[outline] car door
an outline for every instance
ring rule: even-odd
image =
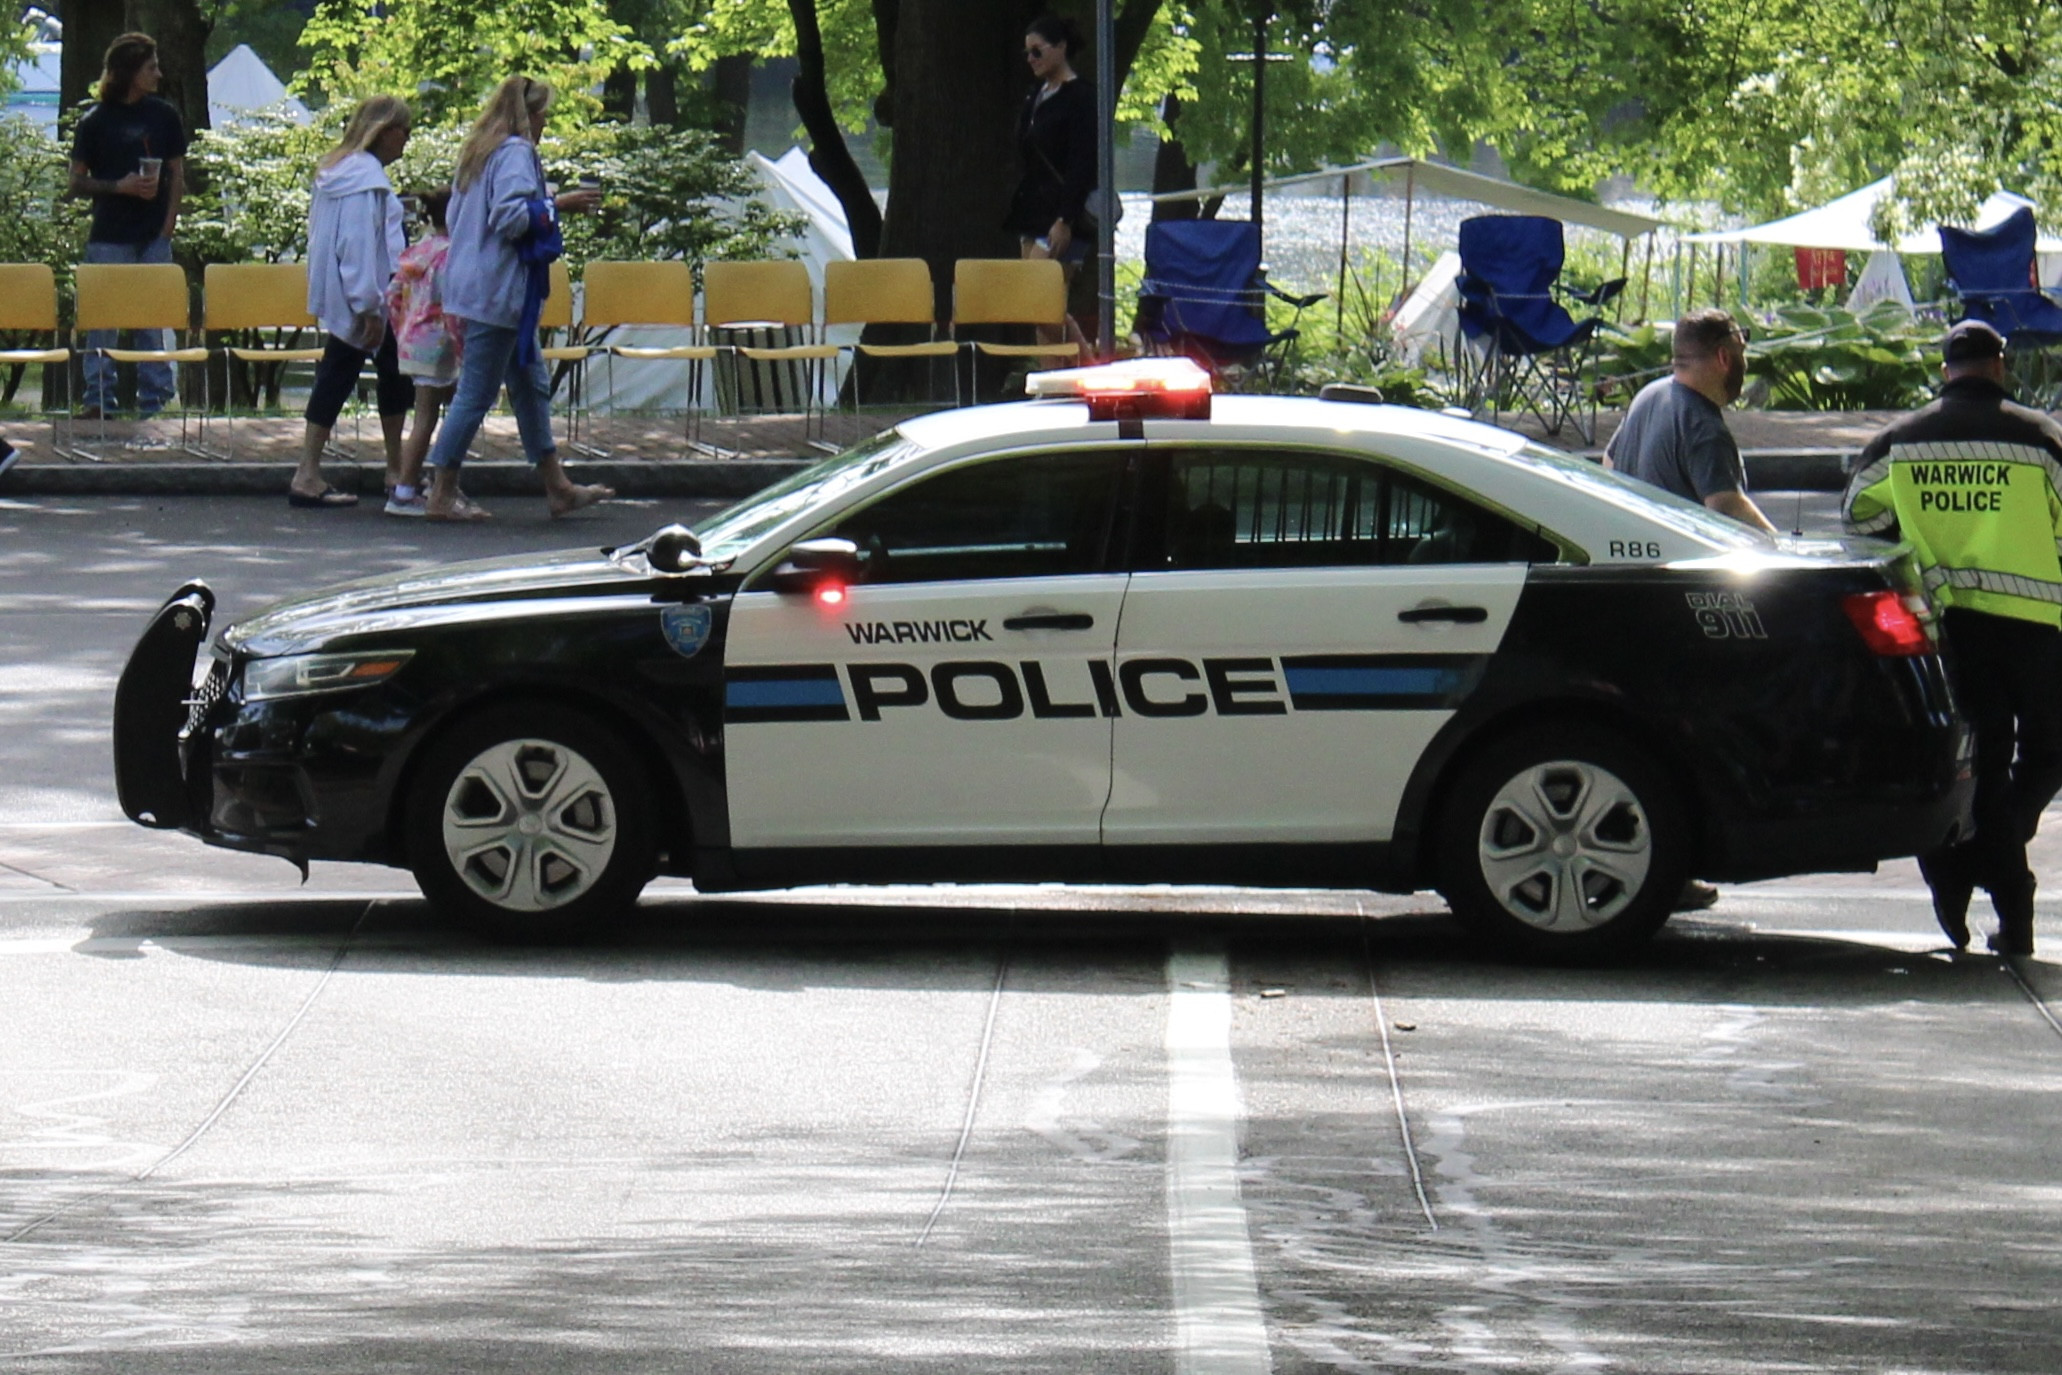
[[[1226,447],[1160,453],[1164,534],[1135,574],[1125,603],[1116,656],[1121,715],[1115,723],[1112,794],[1102,830],[1107,844],[1368,842],[1390,839],[1400,797],[1419,755],[1480,677],[1516,606],[1530,558],[1554,558],[1555,546],[1506,519],[1408,472],[1353,454]]]
[[[1096,844],[1110,780],[1112,651],[1128,574],[1113,569],[1114,521],[1128,458],[1120,449],[1102,448],[993,457],[932,471],[812,533],[851,539],[861,552],[862,576],[834,609],[806,596],[749,590],[738,595],[731,616],[726,667],[725,750],[733,845],[743,848],[871,845]]]

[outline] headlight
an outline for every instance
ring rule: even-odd
[[[384,681],[397,671],[413,656],[411,649],[357,653],[301,655],[253,660],[245,664],[243,681],[245,701],[253,701],[353,689]]]

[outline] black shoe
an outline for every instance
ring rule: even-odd
[[[2002,957],[2030,957],[2034,954],[2031,930],[2010,932],[2001,930],[1987,937],[1986,943],[1990,951]]]
[[[1686,882],[1677,899],[1672,910],[1677,913],[1703,911],[1713,907],[1720,897],[1719,890],[1714,886],[1694,880]]]
[[[2033,952],[2034,899],[2036,888],[2035,880],[2029,876],[2022,881],[1991,892],[1991,902],[1999,920],[1999,930],[1986,941],[1990,949],[2001,956],[2031,956]]]
[[[1932,904],[1937,923],[1956,950],[1965,950],[1970,943],[1971,935],[1967,920],[1968,909],[1973,895],[1973,885],[1966,883],[1939,883],[1932,887]]]
[[[88,405],[83,407],[77,412],[75,419],[85,421],[100,421],[106,419],[106,411],[103,407],[96,405]]]

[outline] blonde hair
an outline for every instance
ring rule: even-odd
[[[390,128],[398,124],[412,124],[412,113],[408,104],[399,97],[388,95],[369,97],[354,109],[336,146],[319,161],[318,170],[326,170],[351,155],[366,151]]]
[[[491,154],[511,136],[530,138],[530,120],[549,109],[554,97],[553,89],[548,83],[521,76],[512,76],[503,81],[490,96],[462,146],[457,161],[454,185],[459,190],[467,190],[479,176]]]

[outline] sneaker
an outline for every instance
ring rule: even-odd
[[[4,440],[0,440],[0,476],[4,476],[19,460],[20,454],[16,447]]]
[[[385,515],[408,518],[424,518],[427,514],[427,503],[425,494],[419,493],[413,497],[405,498],[390,494],[383,508]]]

